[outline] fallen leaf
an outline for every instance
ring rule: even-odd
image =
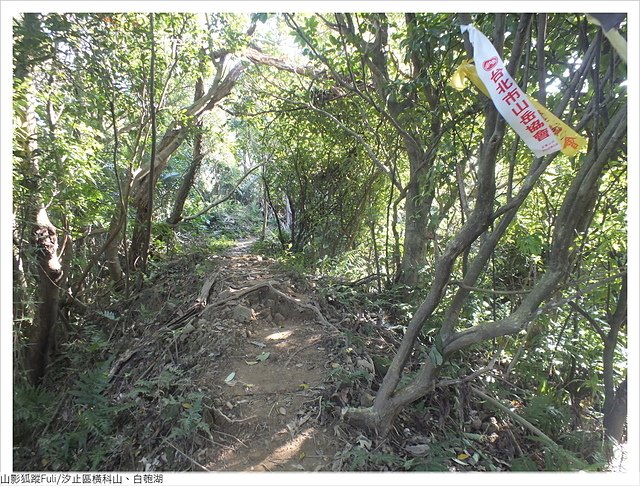
[[[305,416],[301,417],[298,421],[298,426],[300,426],[307,422],[309,420],[310,416],[310,415],[308,412]]]
[[[414,456],[418,457],[421,456],[426,455],[429,450],[429,445],[425,444],[418,444],[416,445],[409,445],[405,447],[405,450]]]
[[[360,435],[357,439],[359,445],[367,449],[370,449],[372,442],[371,440],[362,435]]]
[[[270,352],[264,352],[258,355],[257,355],[255,359],[256,359],[259,361],[263,362],[269,358],[270,356]]]
[[[299,388],[302,388],[300,389],[305,390],[309,388],[309,385],[306,383],[301,383],[300,385],[299,383]]]
[[[182,407],[186,409],[188,409],[192,407],[192,404],[187,402],[183,402],[185,403],[182,403]]]
[[[302,461],[305,457],[306,456],[305,452],[301,452],[299,455],[299,460]]]
[[[266,344],[258,341],[249,341],[249,343],[261,348],[262,348],[266,347]]]
[[[279,407],[278,410],[278,412],[282,415],[286,415],[286,409],[283,407]]]
[[[466,453],[462,453],[457,456],[457,459],[461,460],[465,460],[472,456]]]
[[[467,463],[457,459],[458,458],[453,458],[452,460],[458,464],[465,466],[469,466],[468,465]]]
[[[249,361],[245,360],[245,363],[248,365],[253,365],[258,364],[258,361]]]
[[[228,383],[230,382],[235,378],[236,374],[235,372],[231,372],[225,379],[224,381]]]

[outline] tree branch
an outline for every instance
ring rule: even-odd
[[[211,203],[203,209],[194,215],[191,215],[183,218],[178,221],[187,221],[195,219],[201,216],[209,211],[215,207],[221,204],[231,198],[235,192],[245,179],[253,172],[265,164],[260,164],[255,166],[246,172],[237,182],[234,187],[230,190],[228,194],[221,198]]]

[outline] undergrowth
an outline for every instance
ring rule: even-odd
[[[84,471],[89,470],[138,470],[147,466],[138,452],[146,448],[154,431],[148,424],[159,424],[162,431],[159,437],[178,443],[182,441],[191,444],[196,433],[209,433],[209,425],[204,418],[206,406],[205,397],[178,367],[166,367],[158,375],[136,381],[130,390],[114,394],[109,374],[120,347],[131,340],[134,326],[148,327],[162,313],[184,304],[184,295],[192,295],[194,286],[201,285],[203,276],[210,274],[213,264],[210,258],[225,251],[236,242],[229,236],[193,235],[181,236],[179,232],[175,240],[165,238],[154,242],[154,250],[142,291],[134,292],[127,300],[108,308],[92,309],[69,324],[69,337],[60,346],[50,366],[45,384],[35,388],[19,375],[14,385],[14,470]],[[182,462],[177,468],[184,469]]]

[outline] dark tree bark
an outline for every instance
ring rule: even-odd
[[[204,152],[202,146],[202,120],[197,120],[195,126],[195,132],[193,146],[192,160],[187,171],[184,176],[177,192],[172,210],[167,222],[173,225],[177,224],[182,218],[182,214],[184,206],[197,174],[204,156]],[[198,78],[195,89],[195,96],[194,101],[200,99],[204,94],[204,86],[202,78]]]
[[[32,252],[38,277],[37,305],[29,333],[29,344],[26,367],[29,381],[33,384],[40,384],[45,374],[56,320],[59,308],[59,299],[58,284],[62,277],[62,270],[58,255],[57,230],[50,221],[40,193],[40,170],[38,156],[35,86],[31,78],[34,73],[30,55],[48,47],[41,45],[41,27],[37,14],[27,13],[24,17],[22,27],[22,40],[16,51],[15,82],[25,83],[25,109],[19,114],[23,123],[24,131],[16,133],[17,143],[21,150],[21,170],[24,177],[21,183],[28,190],[26,215],[30,218]]]
[[[614,398],[609,401],[608,408],[605,409],[604,424],[605,430],[607,437],[616,441],[617,442],[622,442],[627,418],[627,381],[626,377],[616,390]]]
[[[132,203],[136,211],[136,215],[129,255],[131,264],[135,269],[135,264],[141,259],[145,238],[145,227],[143,222],[147,221],[151,210],[149,206],[149,186],[154,187],[161,174],[166,168],[170,158],[187,137],[189,130],[189,125],[175,119],[164,133],[157,147],[154,164],[153,184],[149,185],[150,163],[146,164],[133,180],[131,189]],[[218,102],[230,94],[232,89],[245,68],[242,63],[238,63],[223,77],[225,66],[220,62],[214,81],[206,94],[185,109],[185,116],[198,120],[204,113],[214,108]]]
[[[614,381],[614,355],[620,331],[627,318],[627,283],[625,277],[620,288],[616,310],[609,320],[610,329],[604,340],[603,365],[603,375],[605,398],[603,410],[604,416],[603,421],[606,435],[617,442],[622,442],[624,427],[627,416],[627,379],[625,378],[616,391]]]
[[[45,374],[49,357],[49,353],[53,340],[53,334],[59,307],[59,297],[58,284],[62,277],[62,269],[57,253],[58,247],[57,230],[50,222],[45,208],[41,207],[35,216],[36,223],[34,229],[34,247],[38,269],[38,289],[39,303],[35,314],[29,347],[28,360],[29,379],[32,384],[40,384]]]
[[[555,224],[549,260],[549,269],[511,315],[501,320],[479,324],[465,330],[456,332],[454,327],[455,321],[446,322],[439,332],[442,344],[438,350],[435,344],[431,348],[441,354],[444,362],[450,355],[464,348],[496,337],[518,333],[540,314],[540,306],[560,288],[571,268],[571,249],[577,235],[584,231],[597,196],[600,177],[605,166],[615,154],[626,133],[626,104],[611,118],[608,126],[600,136],[600,153],[590,151],[566,193]],[[390,431],[395,418],[401,409],[432,390],[441,365],[427,358],[413,380],[403,388],[397,389],[404,368],[411,354],[421,328],[440,304],[456,258],[488,228],[491,221],[498,214],[509,215],[509,211],[493,211],[492,207],[495,184],[493,177],[498,137],[492,137],[485,144],[485,149],[479,161],[479,181],[478,198],[472,215],[458,233],[449,243],[436,264],[435,277],[427,296],[409,323],[401,345],[383,380],[372,407],[348,410],[346,417],[355,423],[385,435]],[[530,173],[518,194],[508,203],[510,211],[521,205],[546,166],[537,159],[532,162]],[[619,426],[620,405],[616,409],[616,420],[612,420],[612,430]],[[504,130],[504,122],[497,121],[498,133],[501,122]],[[486,124],[491,127],[491,121],[489,116]],[[547,157],[548,164],[552,157]]]

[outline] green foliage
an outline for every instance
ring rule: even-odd
[[[511,461],[511,471],[518,472],[526,472],[537,471],[538,467],[536,463],[530,458],[526,456],[523,456],[515,458]]]
[[[104,264],[105,233],[124,202],[128,207],[115,249],[125,264],[133,223],[134,193],[122,198],[134,174],[150,160],[149,93],[158,103],[157,132],[187,126],[183,145],[173,154],[155,189],[149,274],[139,281],[150,286],[164,273],[169,257],[194,255],[193,273],[199,277],[210,273],[209,257],[262,230],[262,206],[269,207],[267,238],[252,250],[270,252],[286,267],[329,277],[322,294],[337,307],[384,314],[388,324],[406,325],[436,276],[436,262],[453,251],[460,256],[446,269],[448,283],[422,327],[413,357],[430,361],[451,377],[481,368],[494,355],[497,342],[483,342],[444,361],[444,344],[436,338],[461,280],[489,235],[500,227],[501,215],[465,249],[450,244],[475,209],[496,210],[513,199],[529,180],[530,152],[508,128],[499,144],[494,173],[495,195],[489,202],[479,198],[485,101],[474,89],[452,92],[445,83],[467,52],[450,14],[356,13],[347,15],[217,13],[205,16],[187,13],[157,13],[155,19],[156,85],[149,86],[150,42],[149,13],[108,13],[44,13],[14,19],[13,164],[14,248],[24,264],[24,311],[15,333],[19,339],[36,308],[38,269],[31,250],[32,207],[44,203],[60,235],[74,238],[64,245],[62,296],[94,258],[97,265],[76,294],[87,305],[86,314],[106,324],[101,328],[68,308],[72,340],[61,345],[53,376],[64,366],[82,372],[66,394],[17,385],[14,394],[16,435],[24,448],[33,441],[44,467],[54,469],[97,467],[122,444],[116,419],[132,402],[159,405],[160,418],[174,440],[209,430],[203,419],[203,395],[175,384],[184,378],[178,367],[168,367],[153,379],[138,381],[120,403],[108,398],[109,334],[127,323],[104,305],[120,299],[97,269]],[[591,421],[583,431],[575,423],[586,416],[600,417],[603,401],[604,345],[621,280],[611,279],[627,267],[627,161],[624,140],[603,170],[596,196],[565,258],[570,266],[552,294],[535,308],[566,298],[582,307],[591,320],[562,304],[536,317],[527,330],[505,345],[495,369],[499,373],[516,360],[509,379],[516,387],[537,392],[522,409],[523,416],[557,441],[563,450],[544,449],[544,465],[522,457],[513,461],[512,469],[575,470],[601,467],[600,424]],[[587,156],[554,156],[488,258],[459,314],[454,332],[514,315],[531,290],[549,273],[557,222],[569,188]],[[231,192],[231,198],[208,213],[174,227],[162,222],[169,213],[180,181],[191,163],[195,116],[187,115],[196,79],[202,76],[207,91],[218,63],[235,62],[252,42],[265,53],[286,54],[289,63],[326,74],[310,76],[270,66],[247,65],[222,109],[211,110],[200,118],[205,155],[183,213],[186,217]],[[539,96],[537,61],[545,60],[546,105],[554,111],[583,63],[590,44],[603,39],[581,14],[547,15],[545,50],[526,49],[516,73],[518,83]],[[626,102],[626,68],[605,40],[595,47],[596,57],[583,76],[587,81],[562,112],[566,122],[588,135],[591,151],[612,114]],[[434,443],[428,457],[405,459],[359,445],[349,450],[350,467],[428,470],[441,467],[453,452]],[[393,285],[412,225],[429,230],[423,240],[427,261],[419,271],[426,287]],[[626,374],[627,338],[622,328],[611,364],[614,383]],[[505,23],[504,59],[511,56],[521,16],[507,13]],[[333,380],[349,385],[373,379],[369,374],[338,369],[331,370]],[[491,36],[497,24],[495,14],[475,14],[473,24]],[[26,119],[35,119],[38,150],[31,158],[24,150],[30,136]],[[238,188],[234,184],[248,168],[265,164]],[[368,338],[350,330],[345,339],[365,346]],[[385,289],[374,279],[355,287],[348,283],[374,274],[381,278]],[[402,374],[401,385],[409,384],[415,376],[415,367]],[[534,18],[525,47],[537,41]],[[143,319],[154,313],[143,305],[136,310]],[[258,24],[253,38],[246,32],[251,23]],[[588,286],[599,279],[610,279],[596,288]],[[379,366],[383,371],[390,358],[382,357]],[[426,206],[411,214],[412,203]],[[64,421],[55,411],[62,402]],[[136,272],[130,260],[124,271]],[[86,362],[100,363],[87,371]]]
[[[262,223],[262,215],[258,208],[252,204],[246,205],[240,203],[236,201],[227,201],[210,212],[206,217],[207,232],[214,237],[222,239],[233,239],[246,238],[257,234]]]
[[[556,438],[560,436],[569,423],[570,412],[569,407],[561,403],[551,395],[538,395],[531,398],[522,412],[523,418],[535,425],[552,438]]]
[[[329,370],[329,376],[333,378],[337,383],[338,388],[343,385],[350,386],[358,382],[366,383],[372,379],[371,373],[364,369],[360,369],[353,371],[348,370],[340,366],[339,366]]]
[[[37,437],[33,443],[39,458],[39,464],[43,469],[60,470],[96,470],[107,456],[118,451],[123,439],[115,434],[115,423],[120,413],[130,408],[133,404],[125,400],[115,404],[104,394],[109,383],[107,375],[111,361],[107,360],[81,374],[67,394],[57,397],[45,390],[28,386],[16,387],[14,401],[14,419],[18,428],[16,432],[23,437]],[[67,416],[65,428],[48,428],[61,412]],[[45,426],[49,429],[42,431]]]
[[[210,432],[209,425],[203,418],[204,405],[203,402],[204,394],[201,392],[190,392],[186,394],[178,397],[170,396],[162,399],[161,404],[162,408],[161,417],[174,423],[167,439],[173,439],[190,438],[198,431]]]
[[[59,401],[53,393],[42,388],[26,384],[14,386],[13,409],[13,417],[15,429],[14,434],[19,436],[25,433],[32,433],[47,425],[51,419]]]
[[[572,430],[562,435],[559,440],[559,444],[564,448],[577,456],[582,458],[588,465],[588,469],[593,470],[602,470],[607,465],[605,450],[606,444],[602,439],[602,433],[595,431],[578,429]]]
[[[395,455],[368,449],[362,446],[357,446],[350,449],[345,455],[345,459],[348,463],[348,471],[365,471],[388,470],[394,470],[403,469],[407,463],[403,458]]]

